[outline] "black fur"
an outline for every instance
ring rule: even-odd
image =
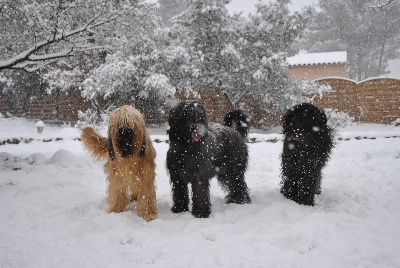
[[[172,189],[173,206],[171,210],[175,213],[189,211],[189,201],[188,186],[190,182],[192,189],[192,214],[199,218],[207,218],[211,212],[211,205],[209,191],[210,179],[216,176],[219,182],[228,192],[224,202],[242,204],[251,202],[244,176],[248,163],[248,150],[244,139],[236,130],[225,126],[216,128],[210,127],[207,122],[206,113],[200,102],[196,101],[181,101],[177,106],[171,109],[169,117],[169,135],[170,145],[167,155],[167,168],[169,172]]]
[[[132,136],[134,135],[132,129],[123,127],[117,130],[117,138],[116,136],[117,143],[117,147],[120,149],[122,158],[130,157],[133,153],[134,147],[132,142],[134,137]],[[109,155],[111,159],[111,160],[115,160],[115,153],[111,137],[109,135],[107,144]],[[141,149],[139,153],[139,156],[143,158],[145,156],[146,148],[146,139],[144,134],[143,136],[143,141]]]
[[[147,141],[144,134],[143,135],[143,140],[141,149],[139,154],[141,158],[145,157],[146,149]]]
[[[108,136],[107,145],[109,155],[112,161],[116,160],[115,159],[115,153],[112,142],[111,136]]]
[[[117,138],[116,136],[117,144],[118,148],[121,150],[121,154],[122,158],[128,157],[132,155],[133,151],[134,148],[132,143],[133,139],[133,133],[131,128],[124,127],[120,127],[117,131]]]
[[[230,127],[232,127],[233,123],[235,124],[237,130],[242,136],[242,137],[246,138],[249,130],[250,121],[246,114],[242,113],[244,112],[240,110],[231,110],[225,115],[224,120],[224,125]]]
[[[328,161],[333,145],[333,134],[332,129],[327,126],[327,119],[325,113],[314,105],[308,103],[304,103],[296,106],[287,111],[283,118],[283,130],[284,138],[281,168],[282,173],[281,192],[284,196],[300,204],[314,206],[314,195],[320,193],[321,175],[321,171]]]

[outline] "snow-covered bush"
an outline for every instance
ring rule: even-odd
[[[329,126],[334,127],[344,127],[351,124],[354,120],[354,118],[349,116],[349,114],[345,112],[338,111],[337,109],[324,109],[325,112],[327,117],[328,123]]]
[[[93,74],[82,83],[83,90],[81,95],[88,100],[94,99],[97,97],[102,97],[106,99],[118,94],[127,93],[137,94],[135,85],[135,81],[138,79],[137,74],[138,69],[129,58],[125,58],[121,52],[117,52],[117,53],[107,56],[106,63],[94,70]]]
[[[159,97],[163,98],[167,98],[175,95],[175,87],[172,86],[169,81],[168,77],[162,74],[153,74],[151,75],[145,79],[144,84],[144,90],[140,93],[142,93],[141,96],[147,98],[149,97],[149,93],[151,92],[155,92]]]
[[[84,53],[83,52],[79,53],[76,57],[72,57],[65,59],[60,59],[57,63],[47,67],[47,71],[43,76],[44,81],[48,83],[48,87],[47,92],[51,94],[58,91],[65,92],[76,89],[81,90],[81,83],[90,76],[95,68],[99,67],[104,60],[104,54],[97,51],[89,51]]]
[[[102,106],[95,105],[90,108],[97,109],[107,107],[118,107],[124,105],[132,105],[143,113],[145,117],[148,116],[153,118],[161,115],[165,102],[174,97],[177,84],[173,77],[182,77],[179,66],[185,61],[187,57],[183,49],[179,49],[171,50],[171,47],[165,44],[168,38],[167,34],[160,30],[159,32],[150,32],[145,36],[139,37],[131,42],[130,46],[123,51],[118,51],[107,56],[104,64],[95,69],[92,73],[82,84],[82,96],[94,104],[98,99],[102,104]]]
[[[90,108],[84,112],[80,111],[78,111],[78,120],[75,125],[76,128],[81,128],[89,125],[96,128],[96,129],[101,128],[107,126],[108,122],[109,116],[108,114],[101,114],[100,116],[101,120],[99,120],[99,116],[97,112],[93,109]]]
[[[392,124],[392,125],[396,126],[400,126],[400,118],[398,118],[390,124]]]

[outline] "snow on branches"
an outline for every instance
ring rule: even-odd
[[[73,1],[53,0],[38,1],[34,0],[0,0],[0,34],[3,38],[0,42],[0,70],[9,69],[22,69],[33,71],[54,60],[73,55],[77,52],[98,49],[113,49],[111,39],[120,38],[120,33],[124,32],[124,36],[134,29],[143,29],[156,22],[147,18],[151,16],[149,4],[139,4],[135,1],[121,1],[95,0],[77,0]],[[138,24],[142,27],[133,27]]]

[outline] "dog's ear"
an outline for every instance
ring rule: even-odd
[[[115,160],[115,153],[113,148],[111,136],[109,134],[108,139],[107,145],[108,149],[109,155],[111,159],[111,160]]]
[[[139,154],[141,158],[142,156],[142,159],[145,155],[146,145],[146,139],[144,134],[143,136],[143,140],[141,149]]]

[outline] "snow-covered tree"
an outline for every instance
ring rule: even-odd
[[[189,92],[193,90],[192,86],[188,78],[196,67],[190,54],[186,47],[180,42],[181,40],[173,37],[169,29],[160,29],[155,31],[150,38],[154,41],[154,48],[151,52],[151,56],[152,62],[150,62],[149,66],[153,73],[163,74],[169,79],[169,83],[177,90]]]
[[[249,91],[252,98],[262,107],[272,112],[278,112],[283,110],[304,99],[304,86],[290,79],[285,64],[287,57],[292,55],[298,51],[293,47],[293,43],[301,37],[303,32],[306,27],[311,15],[311,9],[307,9],[302,12],[296,12],[291,15],[288,8],[289,0],[279,0],[269,4],[258,4],[256,14],[250,16],[243,29],[242,48],[242,53],[247,62],[247,72],[249,76],[247,80]]]
[[[85,98],[95,103],[97,99],[101,99],[105,101],[110,109],[125,104],[132,104],[145,111],[144,103],[153,103],[152,108],[158,107],[163,108],[165,101],[174,96],[176,87],[184,80],[174,78],[183,76],[184,69],[181,70],[187,60],[188,55],[183,49],[176,45],[172,46],[169,42],[168,33],[160,29],[140,38],[131,40],[128,47],[123,51],[119,51],[113,54],[108,55],[104,64],[95,69],[90,77],[89,77],[82,83],[83,89],[82,93]]]
[[[190,78],[193,87],[199,90],[211,92],[218,90],[224,95],[231,107],[238,106],[244,97],[250,97],[262,108],[270,111],[277,112],[288,107],[297,99],[302,98],[300,86],[290,79],[285,69],[285,58],[296,51],[291,47],[295,40],[300,37],[311,14],[310,10],[299,13],[290,14],[288,8],[289,0],[279,0],[273,3],[258,5],[256,13],[246,18],[236,15],[230,16],[224,6],[228,1],[198,0],[200,1],[191,1],[186,11],[172,19],[174,23],[172,31],[175,35],[180,37],[190,56],[195,67]]]
[[[377,0],[376,3],[375,1],[371,7],[380,8],[381,8],[397,1],[398,0]]]
[[[371,8],[376,1],[369,1],[355,0],[351,1],[343,0],[320,0],[319,3],[320,10],[314,19],[308,35],[305,48],[311,52],[320,52],[340,50],[344,50],[348,52],[349,74],[350,78],[360,80],[388,73],[388,60],[399,58],[400,38],[400,2],[393,2],[389,5],[383,6],[379,9]]]
[[[9,69],[18,69],[35,70],[52,60],[73,55],[78,52],[96,49],[107,49],[112,50],[117,46],[123,46],[130,37],[136,36],[139,32],[153,27],[157,22],[153,16],[152,5],[138,2],[138,0],[46,0],[0,0],[0,33],[2,37],[0,41],[0,70]]]
[[[158,0],[159,6],[159,13],[162,19],[163,24],[167,26],[170,26],[169,20],[176,15],[177,15],[184,11],[186,7],[186,5],[185,1],[181,0]]]
[[[189,77],[193,86],[198,90],[203,89],[212,89],[219,88],[223,83],[225,79],[220,74],[223,67],[223,51],[228,43],[228,26],[229,15],[225,5],[229,1],[223,0],[191,0],[188,4],[187,9],[182,13],[172,19],[173,25],[172,32],[179,37],[186,49],[191,54],[191,63],[195,66],[193,72],[192,77]]]
[[[28,112],[28,105],[29,101],[33,98],[42,96],[46,95],[47,84],[43,79],[42,71],[38,70],[33,72],[27,72],[23,70],[18,70],[16,71],[10,71],[4,72],[2,92],[0,92],[9,112],[12,113],[16,112],[20,113],[24,113]]]
[[[104,62],[105,53],[94,51],[87,52],[82,52],[76,53],[76,57],[69,57],[58,60],[55,64],[49,65],[46,68],[46,72],[43,77],[49,86],[47,90],[50,94],[55,91],[59,91],[66,92],[70,90],[81,90],[81,84],[84,80],[90,76],[94,69],[100,66],[100,64]]]

